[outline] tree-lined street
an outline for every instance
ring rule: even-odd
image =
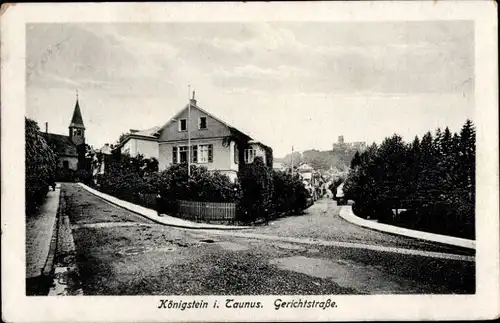
[[[471,252],[360,228],[338,217],[338,208],[332,200],[321,200],[307,210],[305,215],[282,218],[266,226],[234,232],[188,230],[159,225],[143,217],[110,204],[74,184],[63,184],[62,191],[66,211],[71,223],[76,249],[76,259],[80,272],[84,295],[233,294],[310,294],[475,293],[475,262],[470,260]],[[465,255],[464,260],[452,260],[398,252],[398,250],[414,250]],[[371,246],[388,247],[383,249],[351,247],[350,243],[361,243]],[[315,239],[319,242],[301,243],[302,239]],[[321,241],[337,242],[345,244],[326,244]]]

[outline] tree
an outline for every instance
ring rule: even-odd
[[[240,220],[247,222],[253,221],[260,217],[268,218],[273,208],[273,183],[272,170],[268,167],[265,166],[261,157],[256,157],[251,165],[248,165],[243,171],[238,174],[238,178],[241,188],[242,193],[238,211]]]
[[[302,154],[299,152],[294,152],[290,154],[287,154],[283,159],[283,164],[289,167],[293,166],[296,167],[301,164],[303,160],[302,158]]]
[[[352,169],[356,168],[356,167],[361,165],[361,161],[359,152],[357,150],[352,160],[351,161],[350,168]]]
[[[116,143],[119,144],[123,142],[129,135],[129,133],[124,133],[120,134],[119,138]]]
[[[350,172],[344,186],[344,192],[347,198],[355,200],[353,211],[362,217],[375,216],[382,220],[421,230],[469,238],[474,238],[475,160],[475,130],[472,122],[467,120],[459,134],[454,134],[446,127],[443,132],[438,128],[434,137],[429,131],[419,140],[418,136],[409,144],[404,143],[398,135],[386,138],[380,146],[370,148],[359,156],[359,160]],[[392,217],[390,210],[402,206],[408,210],[399,216]]]
[[[299,212],[307,207],[307,199],[308,193],[298,175],[292,175],[288,173],[272,170],[273,182],[273,187],[274,191],[273,196],[273,210],[276,212]]]
[[[25,117],[25,187],[26,209],[27,214],[32,213],[34,209],[40,204],[47,193],[49,185],[54,181],[57,160],[57,156],[47,143],[40,131],[36,122]]]

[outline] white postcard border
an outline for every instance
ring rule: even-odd
[[[476,319],[497,317],[500,311],[499,256],[498,110],[498,68],[496,7],[494,2],[480,1],[442,2],[429,1],[425,2],[366,2],[356,3],[336,2],[296,3],[234,3],[108,4],[19,4],[8,7],[3,6],[1,19],[2,61],[1,83],[2,125],[1,131],[2,147],[2,304],[3,319],[7,321],[53,322],[78,321],[247,321],[384,320]],[[397,20],[475,20],[475,122],[477,130],[477,202],[476,210],[477,238],[476,295],[454,295],[300,296],[186,296],[54,297],[26,297],[24,275],[25,269],[24,186],[24,153],[25,61],[25,24],[35,22],[53,23],[86,22],[245,21],[392,21]],[[220,303],[229,298],[247,301],[262,301],[264,309],[235,309],[184,310],[159,309],[160,300],[204,300],[211,304],[217,299]],[[273,309],[273,302],[279,298],[288,300],[297,299],[332,299],[338,307],[323,310],[313,309]]]

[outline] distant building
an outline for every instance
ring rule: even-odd
[[[342,135],[338,137],[338,142],[333,144],[333,150],[344,149],[350,149],[354,150],[363,151],[366,149],[366,142],[344,142],[344,136]]]
[[[85,128],[79,104],[78,97],[77,97],[72,118],[69,127],[69,135],[65,135],[48,133],[48,125],[46,122],[45,137],[48,143],[57,155],[57,167],[61,169],[72,170],[76,170],[83,167],[82,163],[80,162],[85,156]]]
[[[144,130],[137,130],[131,129],[129,134],[114,148],[116,149],[120,149],[123,154],[128,154],[132,157],[136,157],[139,154],[143,155],[144,158],[159,158],[158,137],[157,131],[161,128],[158,126],[152,128]]]
[[[276,170],[281,171],[285,171],[287,168],[283,163],[279,162],[273,162],[273,169]]]
[[[95,181],[96,175],[100,174],[104,174],[106,169],[106,165],[108,164],[109,157],[110,159],[114,148],[113,146],[106,143],[102,148],[94,150],[94,156],[92,162],[92,174]]]
[[[298,172],[302,178],[312,184],[314,169],[310,165],[306,164],[301,164],[297,169]]]

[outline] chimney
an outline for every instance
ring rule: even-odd
[[[195,91],[193,91],[193,95],[191,100],[190,98],[190,102],[192,106],[193,105],[196,106],[197,102],[195,98]]]
[[[48,133],[48,122],[45,122],[45,132],[47,136]]]

